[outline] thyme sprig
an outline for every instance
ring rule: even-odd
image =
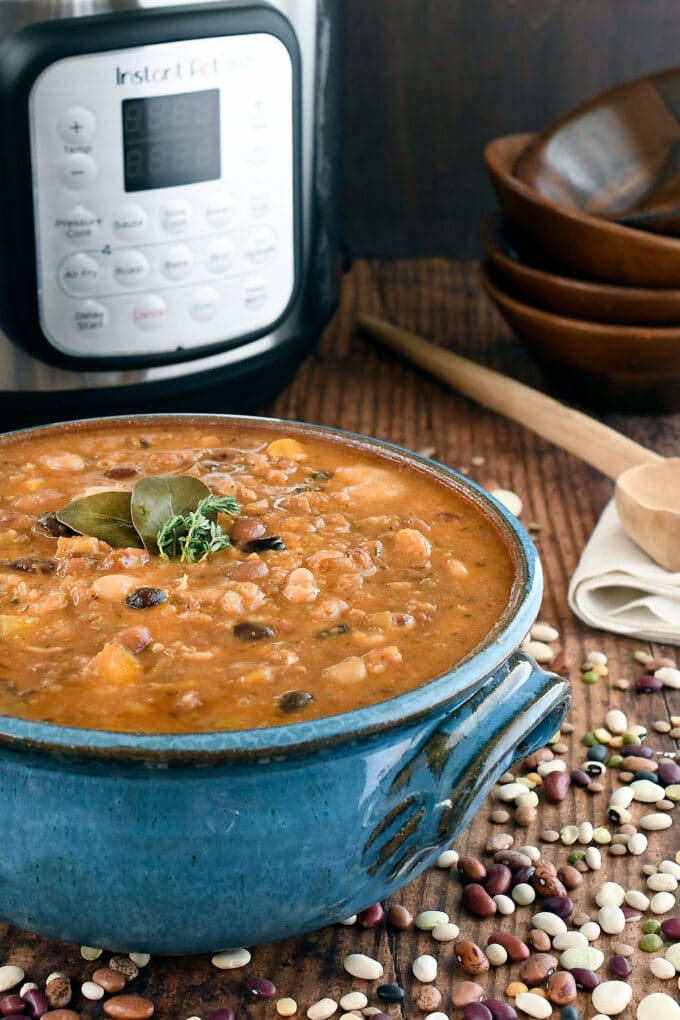
[[[218,497],[211,494],[200,501],[195,510],[168,518],[159,530],[157,536],[157,544],[162,559],[193,563],[204,561],[207,557],[231,545],[229,536],[214,518],[219,512],[235,516],[239,514],[240,506],[232,496]]]

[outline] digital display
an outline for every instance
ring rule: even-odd
[[[217,179],[221,176],[220,137],[220,101],[219,88],[206,91],[126,100],[122,101],[125,192],[132,192],[176,186]]]

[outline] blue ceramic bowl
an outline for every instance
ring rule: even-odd
[[[426,868],[476,814],[494,781],[516,761],[546,743],[559,727],[569,703],[568,683],[543,671],[518,648],[538,612],[542,588],[540,563],[534,546],[516,519],[479,487],[445,467],[394,446],[330,429],[264,419],[247,419],[291,435],[313,434],[374,452],[462,493],[498,525],[517,565],[511,605],[483,644],[444,675],[392,700],[333,717],[258,730],[150,736],[86,730],[0,717],[0,817],[3,836],[0,860],[0,918],[26,929],[79,944],[166,954],[209,951],[283,938],[338,921],[394,892]],[[87,427],[82,423],[48,428]]]

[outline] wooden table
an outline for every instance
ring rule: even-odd
[[[332,425],[385,438],[419,451],[425,450],[484,484],[514,489],[524,500],[523,522],[532,527],[546,570],[542,617],[559,628],[562,645],[573,659],[573,734],[566,760],[574,767],[582,761],[578,743],[581,733],[601,725],[608,707],[621,707],[633,722],[648,724],[680,713],[680,693],[640,696],[612,687],[611,679],[639,675],[632,653],[645,644],[593,631],[576,620],[567,607],[566,588],[583,546],[611,493],[611,484],[593,470],[515,425],[493,415],[374,348],[353,327],[358,314],[377,314],[536,386],[546,384],[479,290],[474,264],[422,260],[396,263],[357,263],[347,278],[338,314],[290,387],[267,410],[276,415]],[[305,1017],[307,1006],[324,996],[335,998],[362,984],[344,973],[341,962],[348,952],[364,952],[383,961],[386,981],[395,981],[407,989],[404,1007],[383,1006],[395,1018],[420,1016],[412,1001],[411,961],[418,953],[433,952],[439,959],[438,986],[443,994],[442,1010],[452,1016],[450,987],[465,977],[454,963],[452,944],[437,944],[425,933],[334,926],[310,935],[254,949],[252,963],[244,971],[222,972],[213,968],[208,957],[155,959],[128,988],[154,1000],[157,1016],[171,1020],[207,1016],[220,1005],[231,1004],[238,1017],[275,1020],[274,1002],[247,1002],[244,985],[248,976],[267,976],[276,982],[279,996],[291,995],[299,1004],[298,1016]],[[82,1000],[78,986],[101,964],[84,962],[78,949],[0,926],[0,963],[16,963],[40,985],[51,971],[64,970],[74,981],[74,1008],[90,1018],[103,1015],[101,1005]],[[462,935],[482,944],[500,920],[507,931],[527,934],[531,910],[523,908],[514,916],[481,923],[460,912],[460,885],[455,873],[432,868],[395,897],[414,913],[425,908],[444,909],[461,924]],[[578,908],[594,913],[593,893],[605,876],[632,888],[645,888],[640,864],[674,856],[680,845],[675,828],[651,834],[649,852],[644,858],[606,856],[601,873],[592,873],[574,896]],[[589,819],[595,824],[606,823],[607,793],[593,796],[574,788],[562,805],[541,810],[537,829],[516,832],[516,845],[537,844],[540,830]],[[680,416],[637,418],[608,416],[608,423],[666,455],[680,448]],[[493,826],[484,810],[455,845],[461,853],[481,854],[488,835],[507,827]],[[580,680],[580,664],[587,650],[603,650],[609,658],[610,680],[587,688]],[[677,981],[659,982],[648,973],[648,956],[636,953],[634,1002],[650,990],[663,990],[678,998]],[[494,970],[482,981],[490,996],[500,996],[516,966]],[[545,858],[563,864],[569,851],[558,844],[544,848]],[[659,749],[675,750],[674,741],[653,731],[649,742]],[[630,924],[625,939],[636,945],[640,924]],[[583,993],[579,1001],[584,1018],[595,1013]],[[228,875],[215,875],[215,900]],[[604,935],[598,944],[609,954],[613,938]],[[674,649],[653,648],[654,654],[674,655]],[[277,853],[274,843],[262,846],[262,853]],[[114,875],[106,895],[117,895]],[[627,1008],[622,1020],[634,1017],[634,1008]]]

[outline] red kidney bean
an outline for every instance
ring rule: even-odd
[[[610,958],[609,963],[609,969],[611,973],[620,978],[626,979],[633,971],[633,965],[630,959],[619,955],[615,955]]]
[[[680,917],[670,917],[661,922],[661,931],[666,937],[675,941],[680,941]]]
[[[591,991],[599,985],[601,980],[597,973],[591,970],[584,968],[572,968],[568,971],[572,974],[578,988]]]
[[[486,879],[484,884],[487,892],[492,896],[507,893],[513,883],[513,875],[511,870],[505,864],[492,864],[487,871]]]
[[[663,786],[668,786],[674,784],[680,784],[680,766],[675,762],[669,761],[665,761],[660,764],[657,774]]]
[[[496,944],[503,946],[508,954],[508,958],[513,962],[519,962],[528,959],[530,955],[530,948],[518,937],[506,932],[494,932],[489,937],[487,941],[487,945]]]
[[[512,885],[513,886],[520,884],[525,884],[530,882],[535,869],[534,864],[526,867],[522,867],[513,872]]]
[[[47,998],[41,990],[37,989],[30,989],[24,994],[23,998],[27,1008],[26,1012],[30,1013],[33,1017],[37,1018],[50,1009]]]
[[[569,773],[565,771],[563,772],[551,772],[544,778],[543,791],[546,800],[550,803],[556,804],[561,802],[565,799],[571,783],[571,779]]]
[[[592,781],[592,777],[582,769],[578,769],[570,771],[570,777],[572,784],[584,788],[589,786]]]
[[[646,675],[637,679],[635,686],[637,692],[646,693],[657,692],[663,689],[663,685],[661,680],[651,675]]]
[[[360,926],[366,928],[374,928],[380,925],[385,918],[385,912],[381,903],[376,903],[360,912],[357,916],[357,921]]]
[[[473,1002],[465,1005],[463,1013],[464,1016],[464,1020],[492,1020],[493,1015],[492,1014],[488,1007],[479,1002]]]
[[[495,902],[487,892],[484,887],[477,883],[470,883],[464,887],[463,894],[463,904],[469,912],[480,918],[484,918],[492,916],[497,912],[497,906]]]
[[[25,1003],[23,999],[17,994],[11,994],[0,999],[0,1013],[6,1016],[13,1014],[18,1014],[23,1012]]]
[[[252,977],[247,980],[246,987],[247,991],[255,998],[262,999],[269,999],[274,997],[277,991],[276,986],[271,980],[257,977]]]
[[[235,1015],[233,1010],[229,1007],[222,1007],[208,1014],[207,1020],[235,1020]]]
[[[482,1002],[492,1014],[493,1020],[517,1020],[517,1014],[515,1009],[508,1003],[504,1001],[496,999],[484,999]]]
[[[482,863],[476,858],[469,856],[459,858],[458,869],[463,881],[476,883],[484,880],[486,876],[486,869]]]
[[[571,917],[574,912],[574,905],[571,899],[565,896],[547,896],[541,905],[541,910],[553,913],[565,920]]]

